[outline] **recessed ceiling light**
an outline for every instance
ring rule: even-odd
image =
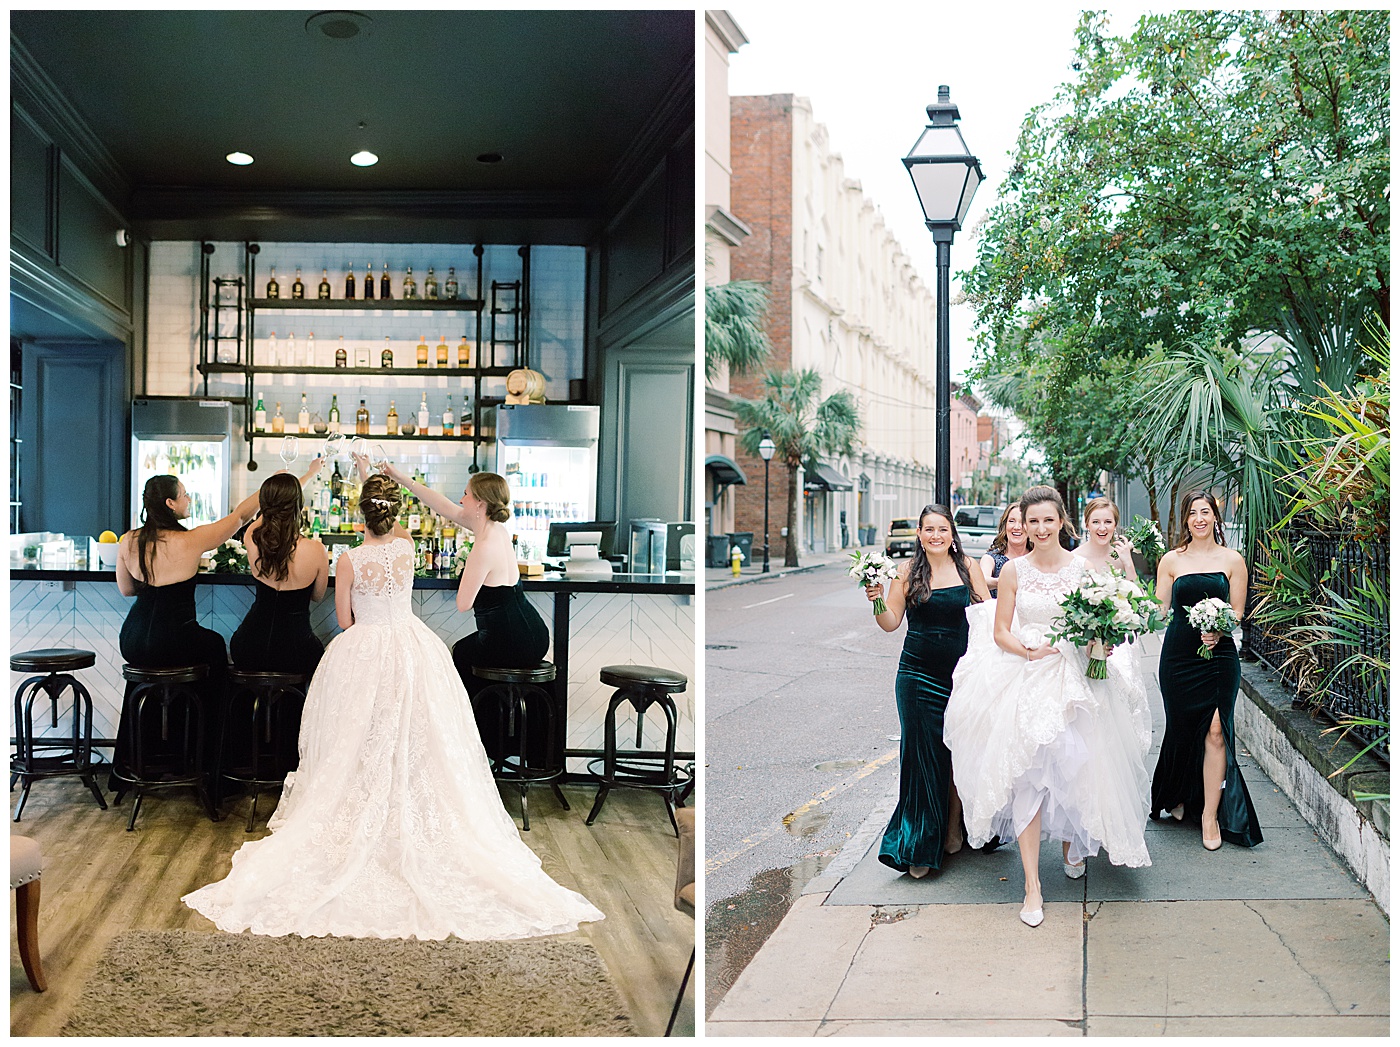
[[[484,164],[496,164],[504,161],[504,156],[498,152],[490,152],[481,154],[477,158],[478,162]]]
[[[361,150],[350,157],[351,163],[357,166],[364,167],[372,166],[378,162],[379,157],[375,154],[366,150]]]
[[[245,152],[239,151],[235,151],[226,155],[226,159],[229,163],[240,166],[250,165],[254,162],[254,158]]]
[[[306,32],[310,35],[323,37],[333,41],[342,41],[369,36],[372,28],[372,19],[358,12],[340,11],[329,11],[316,14],[308,19],[305,25]]]

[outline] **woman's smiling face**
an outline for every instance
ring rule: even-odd
[[[1010,511],[1006,523],[1006,534],[1009,541],[1018,544],[1025,539],[1026,531],[1022,520],[1019,506],[1014,506]]]
[[[952,527],[948,518],[936,513],[927,513],[921,518],[918,534],[922,546],[928,555],[948,553],[952,548]]]
[[[1212,537],[1216,522],[1216,517],[1209,501],[1203,498],[1196,498],[1188,509],[1186,524],[1193,538],[1204,539]]]
[[[1026,507],[1025,520],[1026,530],[1032,540],[1042,546],[1053,538],[1062,527],[1063,521],[1055,503],[1051,501],[1042,501]]]
[[[1107,508],[1097,508],[1090,516],[1086,523],[1091,541],[1097,545],[1106,546],[1111,543],[1116,525],[1113,512]]]

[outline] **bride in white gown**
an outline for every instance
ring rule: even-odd
[[[1088,679],[1086,653],[1069,643],[1046,644],[1060,596],[1078,587],[1088,567],[1083,559],[1062,548],[1057,538],[1066,521],[1063,503],[1053,487],[1033,487],[1021,499],[1022,518],[1035,548],[1003,567],[993,622],[988,611],[970,607],[969,649],[956,668],[944,728],[971,846],[978,847],[994,838],[1018,838],[1025,878],[1025,900],[1020,919],[1034,928],[1044,919],[1038,860],[1042,839],[1062,840],[1064,871],[1071,879],[1084,876],[1084,859],[1105,849],[1112,864],[1140,867],[1151,864],[1143,834],[1148,812],[1149,781],[1144,762],[1147,750],[1134,713],[1146,704],[1141,683],[1110,658],[1107,680]]]
[[[395,524],[399,509],[398,484],[378,473],[366,480],[360,497],[367,527],[364,544],[341,555],[336,569],[336,610],[343,632],[330,643],[308,690],[300,737],[300,769],[289,777],[266,838],[245,844],[233,857],[230,875],[183,898],[224,931],[274,935],[493,940],[562,933],[605,917],[588,900],[552,880],[520,836],[498,795],[464,687],[445,644],[412,612],[413,545]]]

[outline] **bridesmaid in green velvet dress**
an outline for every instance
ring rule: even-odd
[[[1165,810],[1176,820],[1200,819],[1203,847],[1212,851],[1220,848],[1223,840],[1252,848],[1264,839],[1237,761],[1233,713],[1240,682],[1239,655],[1231,635],[1198,632],[1186,617],[1191,606],[1210,596],[1228,601],[1242,620],[1247,592],[1247,567],[1241,554],[1225,546],[1221,515],[1215,498],[1205,491],[1191,491],[1181,503],[1184,532],[1159,563],[1156,591],[1169,618],[1160,659],[1159,678],[1167,724],[1152,784],[1151,815],[1155,820]],[[1203,644],[1213,651],[1210,659],[1201,658],[1196,651]]]
[[[943,717],[951,691],[953,669],[966,650],[968,634],[967,606],[990,598],[988,587],[977,561],[965,555],[948,507],[928,504],[920,514],[918,533],[920,552],[901,565],[877,624],[888,633],[897,629],[907,614],[909,624],[896,678],[896,701],[901,724],[899,798],[884,835],[877,858],[884,864],[918,878],[941,866],[945,855],[962,848],[961,809],[952,780],[951,756],[943,738]],[[872,602],[883,595],[883,585],[876,583],[865,590]]]

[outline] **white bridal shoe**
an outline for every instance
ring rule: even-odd
[[[1031,928],[1038,927],[1043,921],[1043,904],[1042,907],[1032,911],[1022,910],[1019,914],[1021,921]]]
[[[1084,877],[1086,872],[1086,865],[1083,863],[1077,865],[1066,861],[1063,864],[1065,875],[1071,879],[1079,879]]]

